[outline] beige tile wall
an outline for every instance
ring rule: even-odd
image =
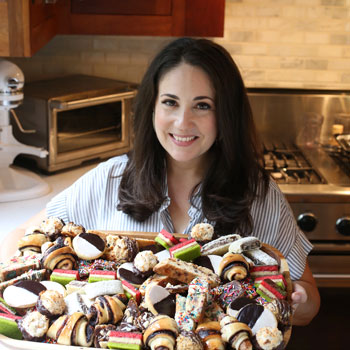
[[[247,86],[253,87],[294,87],[344,89],[350,89],[350,0],[226,0],[225,25],[225,37],[213,39],[228,49],[240,68]],[[31,58],[13,59],[24,71],[27,81],[73,73],[81,73],[114,78],[135,82],[139,82],[151,58],[171,38],[157,37],[79,36],[58,36]]]

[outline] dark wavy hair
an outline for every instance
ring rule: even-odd
[[[158,211],[165,198],[166,182],[166,153],[159,142],[153,127],[152,116],[158,92],[159,81],[169,71],[184,62],[202,69],[209,76],[215,91],[215,102],[218,136],[210,151],[214,153],[211,164],[201,183],[202,211],[207,219],[215,222],[215,232],[220,235],[235,232],[245,235],[251,233],[253,225],[250,213],[251,204],[260,192],[265,196],[268,186],[268,176],[263,167],[263,161],[258,142],[251,109],[244,84],[238,68],[228,52],[221,46],[207,39],[180,38],[173,41],[157,54],[149,66],[139,87],[134,106],[134,145],[121,180],[119,191],[119,201],[118,209],[131,216],[136,220],[142,222],[149,218],[154,212]],[[262,188],[262,192],[257,189]]]

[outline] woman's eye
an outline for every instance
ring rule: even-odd
[[[171,99],[165,99],[167,100],[163,100],[162,103],[163,104],[167,105],[165,106],[170,106],[170,107],[178,105],[177,104],[177,102],[175,100]]]
[[[197,104],[196,107],[197,109],[206,110],[212,109],[211,105],[205,102],[201,102]]]

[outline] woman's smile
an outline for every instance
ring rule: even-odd
[[[182,136],[170,133],[169,135],[173,138],[175,143],[180,146],[188,146],[192,144],[197,138],[197,136]]]

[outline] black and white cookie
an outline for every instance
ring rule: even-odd
[[[74,250],[77,255],[80,259],[89,260],[97,259],[102,256],[106,248],[106,244],[103,238],[96,234],[83,232],[79,234],[80,235],[75,236],[72,242]]]
[[[229,304],[227,308],[226,313],[231,316],[236,317],[239,311],[245,306],[249,304],[257,304],[256,300],[248,297],[242,296],[235,299]]]
[[[166,315],[170,317],[174,317],[175,313],[175,303],[176,295],[170,293],[164,288],[158,285],[154,284],[150,284],[146,289],[145,298],[145,303],[149,311],[150,311],[155,315],[161,314]]]
[[[150,275],[145,275],[136,270],[134,264],[130,262],[127,262],[123,264],[118,268],[117,275],[118,279],[127,281],[129,283],[136,287],[140,287],[147,279]]]
[[[270,310],[259,304],[249,304],[240,309],[237,315],[237,320],[246,324],[252,329],[252,334],[255,335],[260,328],[267,327],[277,328],[278,324],[277,320],[274,314]]]
[[[222,259],[222,257],[218,255],[209,255],[207,256],[201,256],[197,258],[193,261],[193,263],[200,266],[205,267],[209,269],[218,275],[219,265]]]
[[[39,297],[40,292],[45,291],[46,287],[42,284],[40,282],[28,280],[24,280],[18,282],[13,285],[9,286],[4,290],[3,297],[5,301],[9,306],[17,308],[27,308],[32,307],[36,304]]]

